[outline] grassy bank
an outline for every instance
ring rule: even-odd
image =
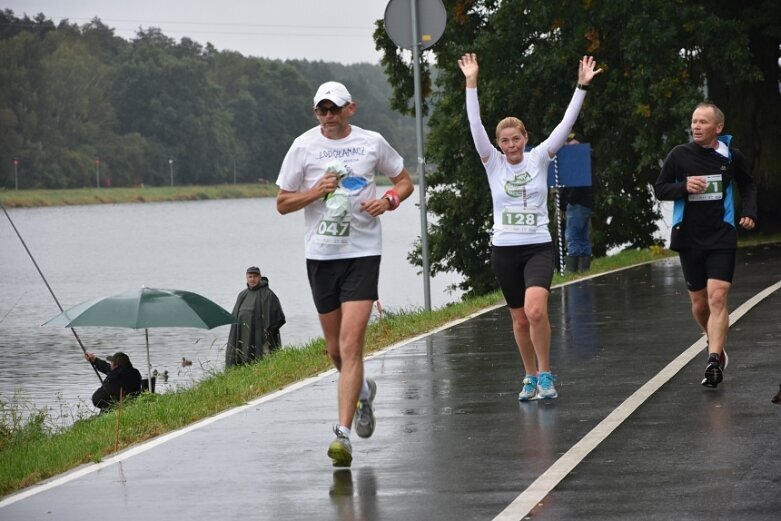
[[[126,203],[177,201],[217,199],[250,198],[276,196],[278,189],[275,184],[231,184],[208,186],[141,187],[129,188],[93,188],[50,190],[0,190],[0,202],[6,208],[36,207],[74,205]]]
[[[143,187],[125,188],[91,188],[48,190],[12,190],[0,189],[0,203],[6,208],[38,207],[76,205],[132,203],[224,199],[268,197],[276,197],[279,188],[273,183],[252,183],[250,184],[231,184],[204,186]],[[379,176],[376,183],[380,186],[391,185],[386,178]]]
[[[256,363],[216,374],[190,388],[163,394],[146,394],[124,405],[120,414],[116,411],[80,420],[68,428],[58,431],[51,427],[54,423],[44,410],[34,414],[25,423],[20,423],[18,411],[9,410],[7,404],[0,403],[0,495],[5,495],[85,463],[98,461],[110,454],[145,440],[177,429],[329,369],[331,365],[325,351],[324,341],[320,339],[301,347],[284,349]],[[450,322],[500,304],[502,300],[499,293],[464,301],[431,311],[411,311],[385,315],[383,319],[370,324],[367,334],[366,352],[371,353],[398,342],[435,329]],[[630,250],[611,257],[593,260],[591,273],[603,272],[661,258],[670,255],[669,251],[656,248],[652,250]],[[576,276],[561,277],[556,274],[554,284],[570,280]]]

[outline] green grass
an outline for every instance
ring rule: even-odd
[[[251,184],[233,184],[194,186],[114,188],[102,188],[19,190],[0,189],[0,203],[6,208],[36,207],[78,205],[129,203],[221,199],[268,197],[276,197],[279,188],[273,183],[253,183]],[[383,176],[378,176],[376,182],[378,186],[390,186],[390,181]]]
[[[231,184],[207,186],[143,187],[129,188],[93,188],[50,190],[0,190],[0,203],[7,208],[100,204],[150,202],[264,197],[276,196],[278,189],[275,184]]]

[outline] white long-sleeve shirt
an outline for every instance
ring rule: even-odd
[[[565,144],[567,136],[576,120],[585,97],[585,91],[576,89],[563,118],[545,141],[525,153],[521,162],[517,164],[510,164],[504,155],[492,145],[480,119],[477,89],[467,87],[466,92],[468,120],[476,149],[482,160],[487,175],[492,196],[494,223],[492,231],[492,244],[498,246],[508,246],[538,244],[552,241],[548,226],[549,220],[547,202],[548,193],[547,172],[551,157]]]

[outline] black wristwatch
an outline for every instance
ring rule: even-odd
[[[578,83],[576,87],[577,88],[585,91],[589,90],[590,86],[590,85]]]

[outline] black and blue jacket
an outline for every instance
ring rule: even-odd
[[[705,250],[737,248],[736,214],[734,189],[736,184],[741,197],[740,217],[749,217],[756,221],[757,207],[756,186],[748,172],[745,160],[741,152],[731,146],[732,135],[724,135],[717,138],[729,147],[729,157],[725,157],[710,148],[704,148],[692,142],[676,146],[666,158],[654,187],[657,198],[661,200],[674,200],[674,206],[670,248],[676,251],[692,248]],[[686,189],[686,179],[690,176],[709,176],[706,194],[689,194]]]

